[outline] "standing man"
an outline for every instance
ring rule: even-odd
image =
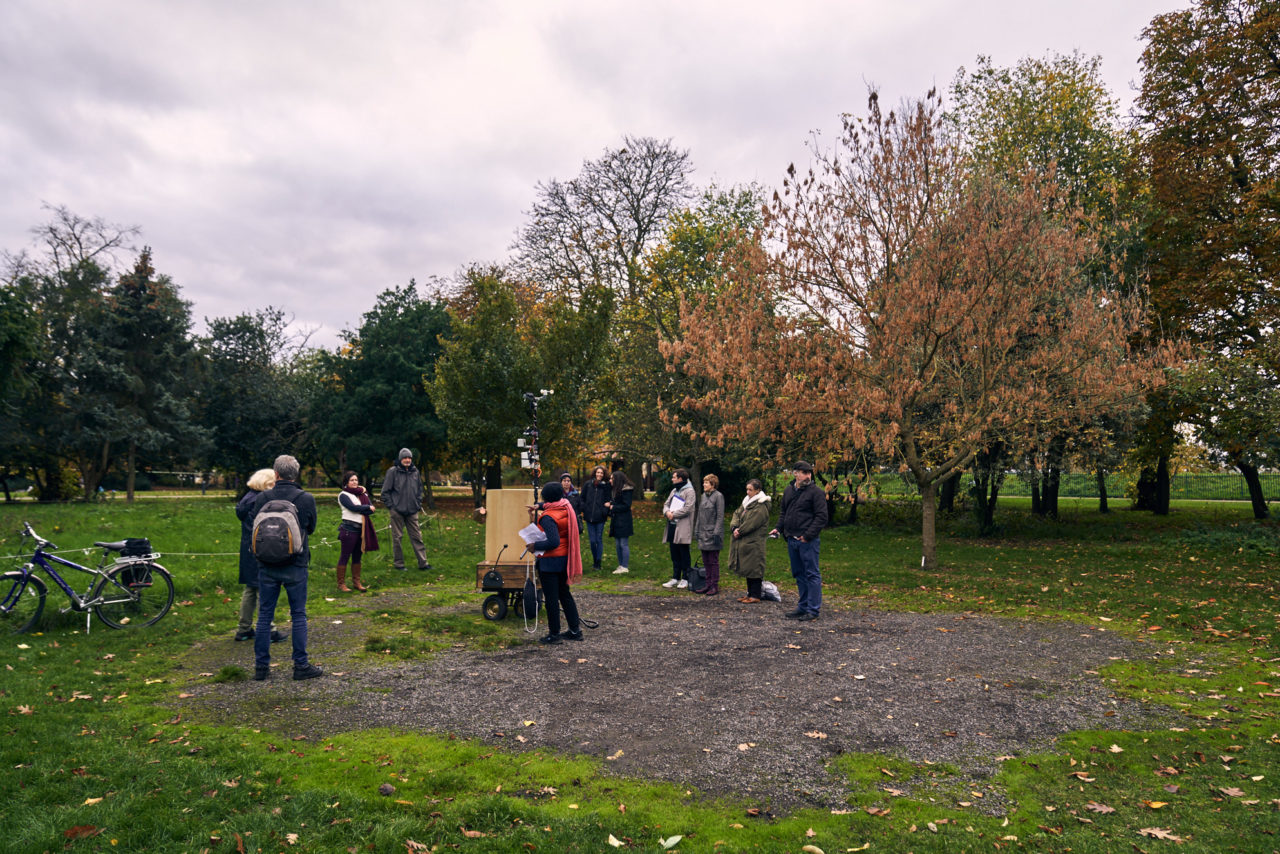
[[[802,459],[793,466],[793,482],[786,487],[781,501],[779,522],[772,535],[782,534],[786,541],[791,570],[797,584],[799,597],[796,609],[785,616],[789,619],[808,621],[818,619],[822,597],[819,561],[820,535],[828,520],[826,497],[823,491],[813,484],[813,466]]]
[[[317,519],[316,500],[299,485],[300,465],[292,455],[280,455],[273,464],[277,483],[259,494],[253,508],[255,548],[259,530],[256,526],[256,518],[271,501],[290,504],[296,509],[296,523],[301,535],[295,554],[282,563],[266,563],[258,559],[259,609],[256,633],[254,639],[255,665],[254,680],[261,681],[269,677],[271,629],[281,588],[285,591],[289,604],[292,626],[293,680],[302,680],[323,676],[321,668],[309,662],[307,651],[308,629],[306,607],[307,586],[310,555],[308,538],[315,530]]]
[[[420,570],[430,570],[431,566],[427,560],[418,517],[422,508],[423,481],[420,472],[413,464],[413,454],[408,448],[400,449],[398,457],[399,462],[388,469],[382,484],[380,497],[390,516],[394,568],[401,571],[406,570],[402,544],[402,537],[406,529]]]

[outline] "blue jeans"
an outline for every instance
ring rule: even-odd
[[[259,610],[257,627],[254,640],[255,666],[260,668],[270,666],[271,626],[282,586],[287,596],[292,624],[293,665],[296,669],[308,666],[307,643],[307,621],[306,606],[308,571],[306,567],[290,566],[276,567],[262,566],[259,575]]]
[[[596,523],[587,522],[586,527],[590,544],[593,566],[597,567],[601,566],[603,551],[603,541],[605,522]]]
[[[820,537],[802,543],[798,538],[787,537],[787,545],[791,571],[797,585],[799,597],[796,610],[817,615],[820,611],[822,596],[819,562]]]
[[[618,563],[620,567],[629,567],[629,558],[630,554],[629,541],[629,537],[616,537],[616,551]]]

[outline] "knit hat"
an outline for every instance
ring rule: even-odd
[[[411,458],[412,460],[413,454],[410,449],[406,448],[402,448],[399,452],[397,459],[397,463],[407,457]]]
[[[564,491],[562,486],[557,482],[549,482],[542,487],[542,497],[544,503],[553,503],[561,500],[564,496]]]

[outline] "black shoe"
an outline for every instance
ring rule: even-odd
[[[562,643],[561,636],[558,634],[549,634],[540,638],[539,642],[544,644],[557,645]]]
[[[418,567],[419,571],[429,571],[432,569],[431,564],[427,563]]]
[[[270,637],[270,643],[278,643],[286,640],[289,636],[277,630],[272,630]]]
[[[811,612],[807,612],[795,618],[798,621],[813,621],[819,619],[818,613]]]
[[[800,610],[795,610],[784,615],[786,619],[800,619],[805,616],[807,612]]]
[[[577,641],[584,641],[584,634],[580,629],[575,631],[569,630],[560,633],[559,637],[564,640]]]
[[[267,679],[269,674],[269,667],[265,666],[257,666],[255,669],[253,679],[256,681],[263,681]]]
[[[234,641],[239,642],[254,639],[255,635],[255,629],[250,629],[245,631],[238,631],[234,637]]]
[[[403,566],[397,566],[393,568],[397,571],[401,571],[402,572],[407,571],[407,567]]]
[[[323,669],[313,664],[309,664],[302,668],[294,667],[293,678],[295,681],[315,678],[324,675]]]
[[[597,563],[592,566],[593,571],[601,571],[603,566],[599,563]]]

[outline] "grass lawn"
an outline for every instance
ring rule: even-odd
[[[602,775],[595,761],[540,752],[513,755],[483,743],[384,731],[355,731],[318,743],[285,741],[246,715],[242,726],[214,726],[181,718],[171,702],[191,675],[180,670],[184,650],[233,632],[240,591],[236,572],[239,525],[225,496],[122,503],[0,506],[0,553],[15,565],[22,520],[66,550],[97,540],[149,535],[174,577],[178,595],[173,612],[152,628],[113,632],[95,619],[87,635],[83,615],[57,615],[66,598],[52,588],[39,634],[6,635],[0,708],[6,719],[0,751],[0,847],[7,851],[601,851],[623,851],[1022,851],[1280,851],[1280,526],[1252,522],[1247,504],[1180,503],[1166,519],[1120,509],[1100,517],[1091,501],[1064,500],[1061,521],[1034,520],[1016,499],[1001,501],[999,537],[979,540],[971,518],[962,514],[940,520],[940,572],[919,571],[918,507],[906,502],[864,506],[859,526],[831,529],[822,538],[825,591],[831,605],[1075,620],[1140,639],[1161,653],[1157,662],[1113,661],[1096,676],[1119,695],[1169,706],[1183,714],[1178,726],[1162,731],[1069,733],[1051,753],[1006,758],[990,783],[1012,807],[998,815],[982,810],[982,792],[947,791],[944,798],[893,796],[893,779],[934,777],[946,792],[948,769],[875,754],[843,756],[852,794],[848,811],[755,817],[744,802],[710,801],[680,787]],[[470,519],[463,501],[444,509],[425,535],[434,573],[385,572],[389,551],[365,563],[382,588],[409,590],[451,644],[525,643],[518,621],[483,622],[473,568],[483,552],[483,531]],[[327,584],[336,555],[337,505],[323,497],[309,609],[317,617],[343,614],[348,605]],[[669,574],[655,515],[647,505],[633,542],[630,582]],[[785,549],[771,542],[771,575],[785,586]],[[400,658],[433,654],[429,644],[389,652]],[[603,591],[620,582],[608,575],[586,583]],[[197,678],[242,678],[237,667]],[[67,555],[95,563],[97,554]]]

